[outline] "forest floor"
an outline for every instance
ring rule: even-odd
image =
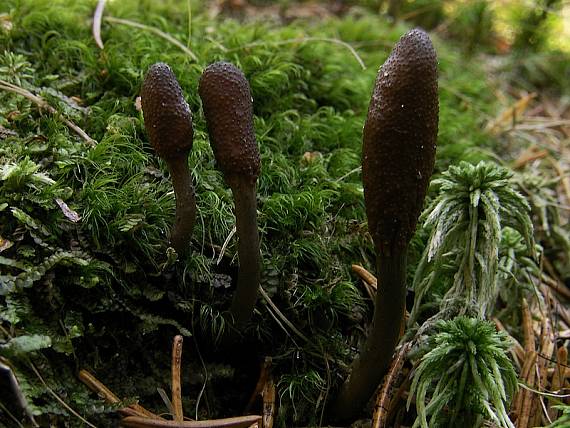
[[[124,415],[150,415],[141,406],[168,419],[176,410],[167,393],[171,387],[172,342],[178,334],[184,338],[181,385],[184,414],[197,420],[266,413],[262,426],[328,426],[330,407],[365,337],[372,318],[376,289],[374,244],[368,231],[361,175],[362,131],[376,75],[398,38],[416,25],[427,26],[438,55],[440,114],[434,179],[408,255],[408,311],[419,309],[404,338],[389,377],[352,426],[421,426],[422,402],[412,385],[433,333],[415,336],[424,322],[444,313],[446,297],[460,280],[459,261],[469,248],[460,236],[424,268],[427,277],[438,277],[422,302],[419,291],[423,256],[434,243],[428,211],[446,198],[441,183],[481,165],[499,173],[489,189],[497,189],[498,234],[493,242],[490,211],[481,212],[474,229],[482,250],[472,257],[471,275],[482,289],[492,277],[491,305],[484,311],[458,310],[441,318],[452,321],[459,314],[491,322],[509,344],[508,357],[518,376],[518,388],[503,400],[516,427],[569,426],[570,412],[566,395],[570,386],[567,355],[570,326],[570,53],[551,46],[523,52],[498,32],[488,37],[475,30],[468,11],[457,10],[436,22],[420,10],[404,10],[397,23],[375,9],[346,2],[277,2],[215,1],[188,8],[188,2],[123,0],[107,2],[99,29],[93,30],[95,1],[4,0],[0,6],[0,426],[115,426]],[[223,340],[233,328],[227,317],[239,267],[232,195],[215,163],[197,86],[206,65],[221,60],[231,61],[243,71],[250,84],[254,102],[254,126],[262,164],[257,186],[257,207],[262,259],[260,293],[252,319],[237,342]],[[194,142],[188,161],[196,191],[197,219],[187,255],[178,257],[167,244],[176,206],[168,169],[149,144],[139,100],[142,82],[150,65],[163,61],[172,68],[193,114]],[[450,393],[443,411],[426,410],[431,427],[463,407],[490,426],[510,426],[476,405]],[[501,195],[519,196],[529,207],[515,213]],[[424,399],[439,396],[434,378],[425,383]],[[478,184],[464,181],[468,205]],[[532,221],[533,235],[527,238],[521,225],[527,217]],[[496,260],[482,252],[495,244]],[[484,398],[499,415],[498,400]],[[478,26],[490,24],[479,15]]]

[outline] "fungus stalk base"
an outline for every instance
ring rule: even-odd
[[[377,263],[378,289],[375,300],[375,306],[373,324],[363,347],[351,367],[351,373],[342,388],[332,410],[334,415],[338,420],[345,421],[355,417],[363,408],[381,382],[388,368],[398,341],[404,313],[406,290],[405,282],[406,272],[406,252],[404,249],[401,254],[390,256],[378,256]]]
[[[181,156],[180,158],[169,162],[168,165],[171,175],[176,201],[176,205],[175,222],[171,234],[171,245],[181,257],[186,253],[190,242],[196,215],[196,204],[194,188],[193,187],[189,168],[186,156]]]
[[[257,221],[256,194],[255,185],[250,180],[242,179],[237,179],[232,182],[231,187],[235,203],[236,226],[238,238],[238,248],[239,268],[237,288],[234,294],[230,312],[237,326],[242,326],[250,320],[255,305],[260,279],[260,259],[259,236]]]

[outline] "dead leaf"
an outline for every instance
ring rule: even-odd
[[[13,242],[10,241],[0,236],[0,252],[2,252],[9,248],[13,246]]]
[[[502,130],[511,126],[515,123],[517,119],[521,117],[527,108],[531,100],[535,98],[538,94],[534,93],[530,93],[517,100],[513,105],[502,111],[500,115],[494,120],[488,123],[486,130],[493,134],[497,134]]]
[[[66,218],[75,223],[79,221],[81,218],[78,213],[73,210],[71,210],[68,206],[62,199],[56,197],[55,201],[62,211]]]

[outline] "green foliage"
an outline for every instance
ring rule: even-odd
[[[477,46],[486,46],[488,49],[492,44],[494,33],[493,29],[494,21],[492,3],[487,0],[473,0],[475,1],[457,2],[452,6],[453,11],[449,26],[449,31],[453,38],[460,41],[468,54],[472,54]]]
[[[17,357],[27,353],[50,347],[51,345],[51,340],[49,336],[35,335],[23,335],[25,336],[20,336],[10,339],[5,345],[0,345],[0,349],[5,356],[12,357]]]
[[[507,58],[504,63],[500,66],[498,71],[504,73],[515,85],[528,91],[537,91],[545,93],[560,94],[570,94],[570,86],[568,83],[568,71],[570,68],[570,53],[553,49],[550,50],[526,53]]]
[[[489,163],[470,164],[463,162],[456,166],[452,166],[439,178],[432,181],[432,185],[438,189],[438,194],[431,202],[422,215],[424,220],[423,227],[431,231],[427,246],[420,260],[414,279],[414,287],[417,293],[411,317],[412,322],[416,320],[424,297],[437,283],[442,275],[451,275],[452,281],[448,289],[444,290],[441,305],[447,312],[465,314],[476,314],[482,318],[493,308],[498,291],[499,254],[501,246],[502,231],[506,226],[514,229],[523,237],[527,254],[535,255],[533,228],[529,213],[530,208],[525,198],[513,188],[512,174],[508,169]],[[452,269],[446,269],[446,265],[451,265]]]
[[[548,39],[549,33],[552,29],[552,19],[560,9],[562,5],[561,0],[537,0],[529,7],[521,7],[517,8],[518,22],[518,28],[513,45],[514,48],[525,52],[536,52],[543,48]]]
[[[436,325],[436,330],[428,337],[424,346],[420,350],[419,363],[414,371],[407,406],[411,403],[412,397],[416,396],[416,407],[418,415],[413,427],[431,427],[463,425],[468,427],[481,425],[483,418],[488,418],[501,427],[510,428],[514,427],[508,416],[506,407],[509,400],[517,389],[517,376],[512,363],[505,353],[511,345],[505,334],[497,331],[492,323],[474,318],[458,317],[448,321],[440,320]]]
[[[279,396],[280,406],[292,411],[293,415],[293,421],[298,421],[301,415],[309,413],[315,415],[312,423],[316,423],[317,410],[323,405],[322,398],[325,391],[326,382],[316,370],[309,370],[306,372],[296,373],[282,376],[277,385],[279,391]]]
[[[507,309],[518,311],[518,307],[509,303],[512,302],[520,302],[522,297],[536,291],[534,285],[535,279],[540,278],[540,271],[535,259],[529,256],[529,251],[526,243],[520,233],[509,227],[505,227],[502,231],[498,266],[499,270],[497,278],[499,294],[505,303]],[[536,254],[541,254],[541,248],[537,245],[535,249]]]
[[[3,66],[0,66],[0,79],[20,86],[26,85],[33,77],[35,70],[31,66],[30,61],[29,63],[24,55],[23,55],[8,51],[5,51],[0,54],[0,62]]]

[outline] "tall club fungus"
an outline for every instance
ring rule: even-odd
[[[260,278],[260,254],[256,204],[256,184],[260,169],[260,158],[253,126],[253,102],[249,83],[241,71],[231,63],[217,62],[208,66],[204,71],[199,83],[199,94],[202,100],[210,141],[218,166],[224,174],[225,181],[231,188],[235,203],[236,228],[238,237],[238,247],[239,269],[237,286],[230,311],[237,325],[241,326],[249,321],[256,301]]]
[[[182,91],[174,74],[168,65],[160,62],[151,66],[145,77],[142,88],[141,99],[145,125],[151,144],[159,156],[164,159],[167,164],[171,174],[176,201],[176,208],[175,221],[170,238],[172,246],[180,256],[185,254],[191,237],[196,215],[196,206],[195,195],[188,164],[188,156],[192,148],[193,142],[192,114],[183,96]]]
[[[438,126],[438,109],[437,62],[436,53],[428,36],[423,30],[413,29],[401,38],[378,73],[363,133],[363,178],[365,202],[369,228],[374,242],[377,255],[377,274],[379,282],[372,327],[357,359],[353,362],[350,375],[341,390],[333,411],[338,419],[345,420],[352,418],[361,410],[378,386],[388,367],[399,338],[405,307],[406,288],[405,277],[407,249],[421,211],[434,164]]]

